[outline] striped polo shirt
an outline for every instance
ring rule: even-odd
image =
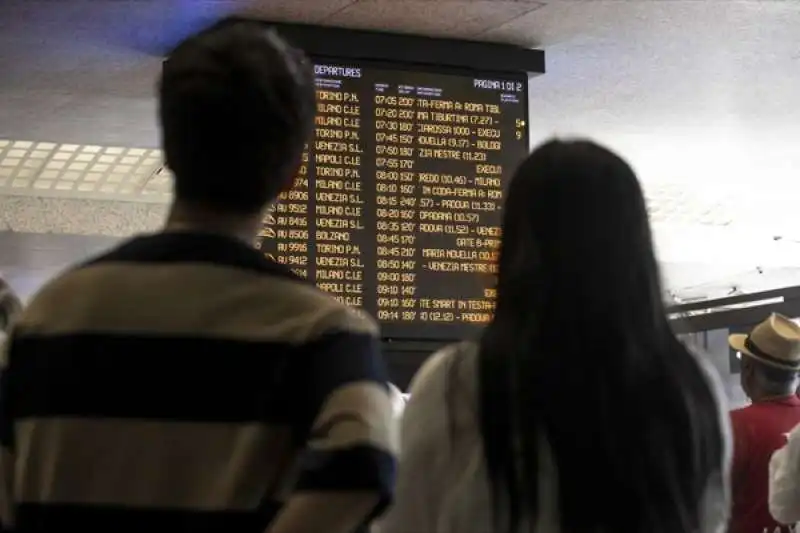
[[[310,492],[341,493],[366,491],[381,496],[375,516],[388,504],[394,482],[396,437],[385,367],[380,355],[376,323],[358,311],[345,306],[245,244],[222,236],[188,233],[163,233],[134,239],[49,283],[34,299],[16,325],[5,352],[0,390],[0,474],[0,516],[3,531],[146,531],[263,532],[289,496]]]

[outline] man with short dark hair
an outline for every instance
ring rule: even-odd
[[[751,331],[749,335],[730,335],[729,344],[741,354],[742,369],[741,381],[744,391],[751,400],[753,405],[732,412],[732,428],[734,440],[734,457],[732,471],[732,509],[730,531],[734,533],[778,533],[789,530],[774,520],[769,511],[769,465],[772,454],[786,443],[786,436],[800,421],[800,399],[796,395],[800,365],[800,327],[785,316],[774,314]]]
[[[257,23],[237,21],[219,24],[181,43],[165,62],[160,87],[160,112],[165,158],[175,177],[175,198],[163,232],[138,237],[54,280],[37,295],[15,327],[4,358],[0,407],[0,518],[2,531],[172,531],[302,533],[351,533],[383,510],[393,487],[396,446],[392,405],[379,349],[376,323],[261,255],[253,246],[267,206],[290,186],[313,125],[315,98],[313,72],[303,56]]]

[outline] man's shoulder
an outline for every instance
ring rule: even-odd
[[[732,426],[739,424],[748,419],[751,415],[749,410],[751,406],[747,406],[731,410],[729,414]]]
[[[731,416],[746,416],[753,411],[756,406],[755,404],[751,404],[741,407],[737,408],[730,411]]]
[[[330,333],[348,333],[379,336],[379,328],[377,323],[367,312],[349,306],[341,302],[331,295],[310,284],[296,282],[292,289],[299,306],[303,307],[302,312],[308,325],[308,331],[305,337],[310,341]]]
[[[33,294],[25,308],[26,314],[31,314],[29,311],[45,308],[55,303],[60,303],[62,308],[68,306],[72,297],[78,297],[85,294],[85,278],[94,276],[93,266],[102,264],[112,258],[117,251],[137,238],[131,238],[118,245],[87,258],[81,262],[71,265],[48,280]]]
[[[784,406],[780,406],[767,402],[763,403],[754,403],[748,406],[731,411],[730,415],[733,429],[740,432],[747,430],[751,432],[759,433],[763,431],[771,431],[773,428],[784,425],[790,420],[793,425],[800,421],[800,407],[787,410]],[[759,438],[758,434],[754,438]]]
[[[60,303],[64,307],[68,307],[71,296],[79,297],[80,292],[76,292],[75,281],[84,274],[85,265],[77,265],[59,273],[47,281],[32,295],[23,312],[23,317],[44,307]]]
[[[761,426],[763,422],[758,412],[758,408],[753,404],[730,411],[730,422],[731,434],[735,443],[734,447],[738,462],[745,456],[753,453],[753,447],[760,449],[760,440]]]
[[[233,269],[226,271],[215,266],[177,266],[166,272],[162,269],[130,269],[106,262],[93,262],[63,273],[49,282],[34,296],[19,322],[22,327],[49,330],[55,321],[102,329],[138,328],[137,324],[111,324],[110,320],[134,321],[134,315],[149,323],[159,314],[157,329],[167,328],[169,323],[180,323],[184,332],[193,320],[224,330],[238,331],[237,335],[257,340],[278,340],[292,344],[303,344],[332,333],[348,333],[378,337],[379,330],[376,321],[365,312],[348,306],[308,282],[294,278]],[[150,318],[144,317],[135,308],[148,306]],[[134,311],[129,313],[118,312],[122,307]],[[74,314],[68,321],[64,314]]]
[[[735,409],[730,412],[730,416],[733,423],[750,423],[751,421],[760,419],[759,412],[762,408],[756,404],[753,404]]]

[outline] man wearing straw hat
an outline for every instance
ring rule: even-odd
[[[742,363],[741,382],[743,390],[752,402],[750,406],[731,412],[734,441],[734,459],[732,471],[732,495],[733,503],[730,531],[734,533],[772,533],[790,530],[780,525],[771,515],[768,504],[769,474],[769,462],[773,453],[785,444],[787,435],[800,421],[800,400],[795,393],[800,369],[800,327],[787,317],[773,314],[747,334],[736,334],[729,337],[729,345],[740,354]]]

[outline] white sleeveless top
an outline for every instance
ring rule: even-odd
[[[402,422],[400,460],[394,505],[374,527],[375,533],[491,533],[494,529],[489,478],[484,459],[478,413],[477,347],[469,342],[446,347],[429,358],[414,377]],[[699,533],[720,533],[726,530],[728,517],[727,474],[730,461],[729,423],[715,371],[708,369],[719,398],[721,422],[725,432],[726,450],[721,475],[709,484],[704,504],[704,526]],[[534,528],[525,523],[520,531],[542,533],[559,533],[557,469],[548,444],[544,438],[540,447],[539,514]]]

